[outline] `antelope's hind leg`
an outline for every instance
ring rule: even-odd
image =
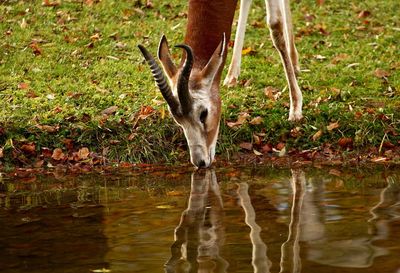
[[[297,81],[296,74],[298,71],[298,56],[296,48],[295,48],[291,22],[291,14],[289,4],[289,0],[265,0],[267,8],[267,20],[274,46],[280,54],[289,88],[290,101],[289,120],[292,121],[302,120],[302,94]]]

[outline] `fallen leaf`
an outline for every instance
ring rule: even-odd
[[[246,150],[250,151],[254,148],[253,147],[252,143],[248,142],[243,142],[239,144],[239,147]]]
[[[259,116],[258,116],[254,118],[249,122],[249,123],[253,125],[258,125],[262,124],[263,120],[263,118]]]
[[[18,84],[18,88],[21,89],[28,89],[29,88],[29,84],[24,82],[22,82]]]
[[[62,150],[63,149],[57,148],[53,151],[52,158],[53,159],[57,161],[59,161],[65,158],[65,156]]]
[[[256,53],[257,52],[250,47],[246,47],[248,48],[242,49],[242,55],[255,55]]]
[[[315,141],[319,139],[323,134],[322,130],[317,131],[312,137],[312,140]]]
[[[378,158],[373,158],[372,161],[375,162],[383,162],[388,160],[388,158],[384,157],[376,157]]]
[[[140,110],[138,118],[141,119],[145,119],[149,116],[153,114],[155,112],[154,108],[153,108],[150,106],[142,106]]]
[[[321,6],[322,5],[324,4],[325,0],[316,0],[316,3]]]
[[[61,3],[58,1],[50,2],[50,0],[45,0],[42,2],[42,6],[48,7],[52,7],[59,6]]]
[[[78,150],[78,156],[79,160],[83,160],[87,159],[90,153],[88,148],[86,147],[84,147]]]
[[[358,18],[363,18],[367,17],[371,15],[371,12],[367,10],[362,10],[362,11],[358,13]]]
[[[243,113],[240,113],[236,122],[227,122],[227,126],[231,128],[240,126],[240,125],[244,124],[249,116],[250,116],[249,113],[245,112],[241,112]]]
[[[338,122],[334,122],[332,123],[327,126],[327,130],[330,131],[334,130],[335,129],[339,128],[339,124]]]
[[[36,125],[37,128],[41,130],[49,133],[53,133],[58,131],[59,130],[59,126],[42,125],[41,125]]]
[[[253,140],[255,145],[260,145],[261,143],[261,139],[258,135],[254,134],[253,135]]]
[[[31,143],[24,144],[21,146],[21,150],[26,153],[29,154],[35,154],[36,150],[36,147],[34,143],[33,142],[29,142]]]
[[[38,45],[36,42],[32,42],[29,46],[32,50],[34,54],[34,55],[38,56],[36,55],[40,55],[42,54],[42,50]]]
[[[337,55],[332,59],[331,63],[334,64],[336,64],[340,62],[341,61],[348,59],[350,56],[348,54],[344,53],[341,53]]]
[[[382,69],[378,68],[374,71],[374,75],[379,78],[385,78],[391,75],[390,74],[390,73]]]
[[[109,107],[105,109],[101,112],[104,115],[109,115],[113,114],[118,110],[118,106],[112,106],[110,107]]]
[[[0,158],[3,158],[4,157],[3,148],[0,148]]]
[[[267,97],[273,101],[276,101],[281,95],[281,91],[280,93],[279,89],[269,86],[267,86],[266,88],[265,86],[264,93]]]
[[[353,139],[351,138],[345,137],[338,139],[338,145],[343,148],[350,148],[353,144]]]
[[[265,144],[262,148],[262,152],[265,153],[271,152],[272,150],[272,145],[270,144]]]
[[[262,154],[262,153],[254,149],[253,148],[253,153],[258,156],[261,156]]]
[[[276,149],[280,151],[281,150],[285,148],[286,144],[283,142],[281,142],[276,145]]]

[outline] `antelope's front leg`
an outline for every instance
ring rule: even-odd
[[[237,29],[235,37],[233,52],[232,59],[229,67],[228,72],[224,81],[224,85],[229,86],[235,86],[240,73],[241,57],[245,34],[247,20],[252,0],[241,0],[240,5],[240,10]]]
[[[272,39],[275,47],[280,54],[289,88],[290,101],[289,120],[292,121],[302,120],[302,94],[298,84],[296,76],[297,60],[297,52],[294,45],[293,37],[288,36],[292,36],[291,27],[287,23],[291,23],[289,6],[289,0],[283,0],[279,1],[273,0],[266,0],[267,10],[267,22],[269,26]]]

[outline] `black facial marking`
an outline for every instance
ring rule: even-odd
[[[208,110],[207,109],[203,110],[200,114],[200,118],[199,116],[200,122],[204,124],[206,120],[208,114]]]

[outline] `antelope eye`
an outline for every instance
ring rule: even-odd
[[[208,110],[203,110],[200,114],[200,122],[204,124],[206,120],[208,114]]]

